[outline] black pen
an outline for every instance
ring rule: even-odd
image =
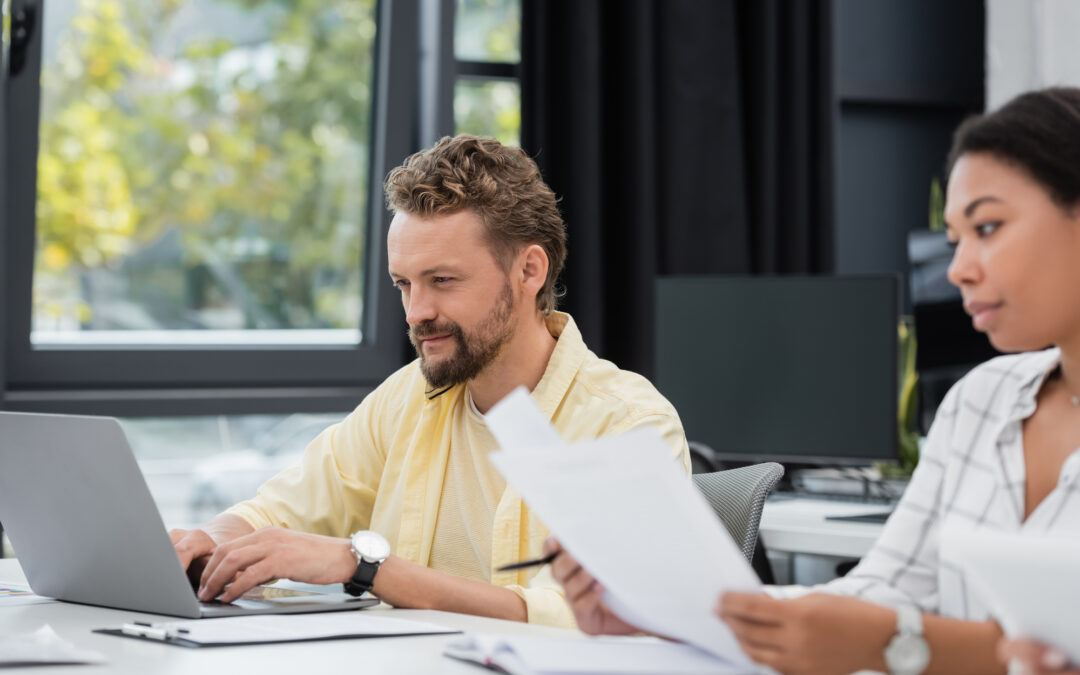
[[[503,572],[516,570],[536,566],[544,565],[552,562],[561,552],[557,551],[540,558],[522,561],[510,564],[497,568],[497,572]]]

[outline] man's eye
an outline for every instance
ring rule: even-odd
[[[394,286],[400,290],[404,290],[409,284],[409,282],[405,280],[395,280],[393,283]]]
[[[450,277],[438,276],[434,277],[433,278],[433,282],[438,284],[439,283],[444,283],[450,281],[451,279]]]

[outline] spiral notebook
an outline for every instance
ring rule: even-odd
[[[756,672],[723,660],[689,645],[650,637],[550,638],[545,637],[469,634],[451,642],[444,651],[444,656],[473,663],[514,675],[538,675],[571,673],[641,675],[653,674],[676,675],[695,675]]]

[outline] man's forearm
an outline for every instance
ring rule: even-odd
[[[508,589],[483,582],[458,577],[422,566],[395,556],[390,556],[380,567],[371,592],[394,607],[432,609],[526,622],[528,617],[525,602],[518,594]]]
[[[254,532],[254,528],[242,518],[233,514],[223,513],[213,518],[203,529],[214,541],[217,546],[237,538]]]

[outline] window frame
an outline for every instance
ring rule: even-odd
[[[419,36],[426,48],[423,52],[419,66],[420,109],[418,122],[420,146],[429,147],[443,136],[456,134],[457,126],[454,110],[454,98],[457,84],[461,81],[482,82],[504,81],[517,83],[520,88],[522,77],[522,62],[510,63],[458,59],[455,53],[457,0],[419,0],[423,9],[419,15]]]
[[[450,19],[449,53],[443,55],[452,66],[448,70],[450,83],[448,95],[450,108],[451,129],[457,131],[457,120],[452,108],[457,85],[463,81],[477,83],[508,82],[516,83],[520,90],[522,82],[522,62],[520,56],[517,62],[507,62],[461,59],[457,57],[454,42],[456,38],[456,11]],[[449,4],[456,7],[456,0],[449,0]]]
[[[365,293],[360,345],[207,346],[33,347],[30,342],[32,285],[34,268],[36,181],[39,137],[42,0],[11,0],[12,15],[28,7],[38,17],[21,74],[13,77],[4,69],[0,99],[0,144],[5,162],[0,167],[0,192],[4,213],[0,236],[0,407],[15,410],[119,415],[128,416],[313,412],[352,409],[369,390],[406,361],[407,345],[398,294],[386,277],[385,238],[391,217],[382,200],[382,181],[387,171],[415,149],[414,121],[417,110],[416,88],[391,84],[415,81],[419,5],[415,0],[377,1],[369,186],[365,255]]]

